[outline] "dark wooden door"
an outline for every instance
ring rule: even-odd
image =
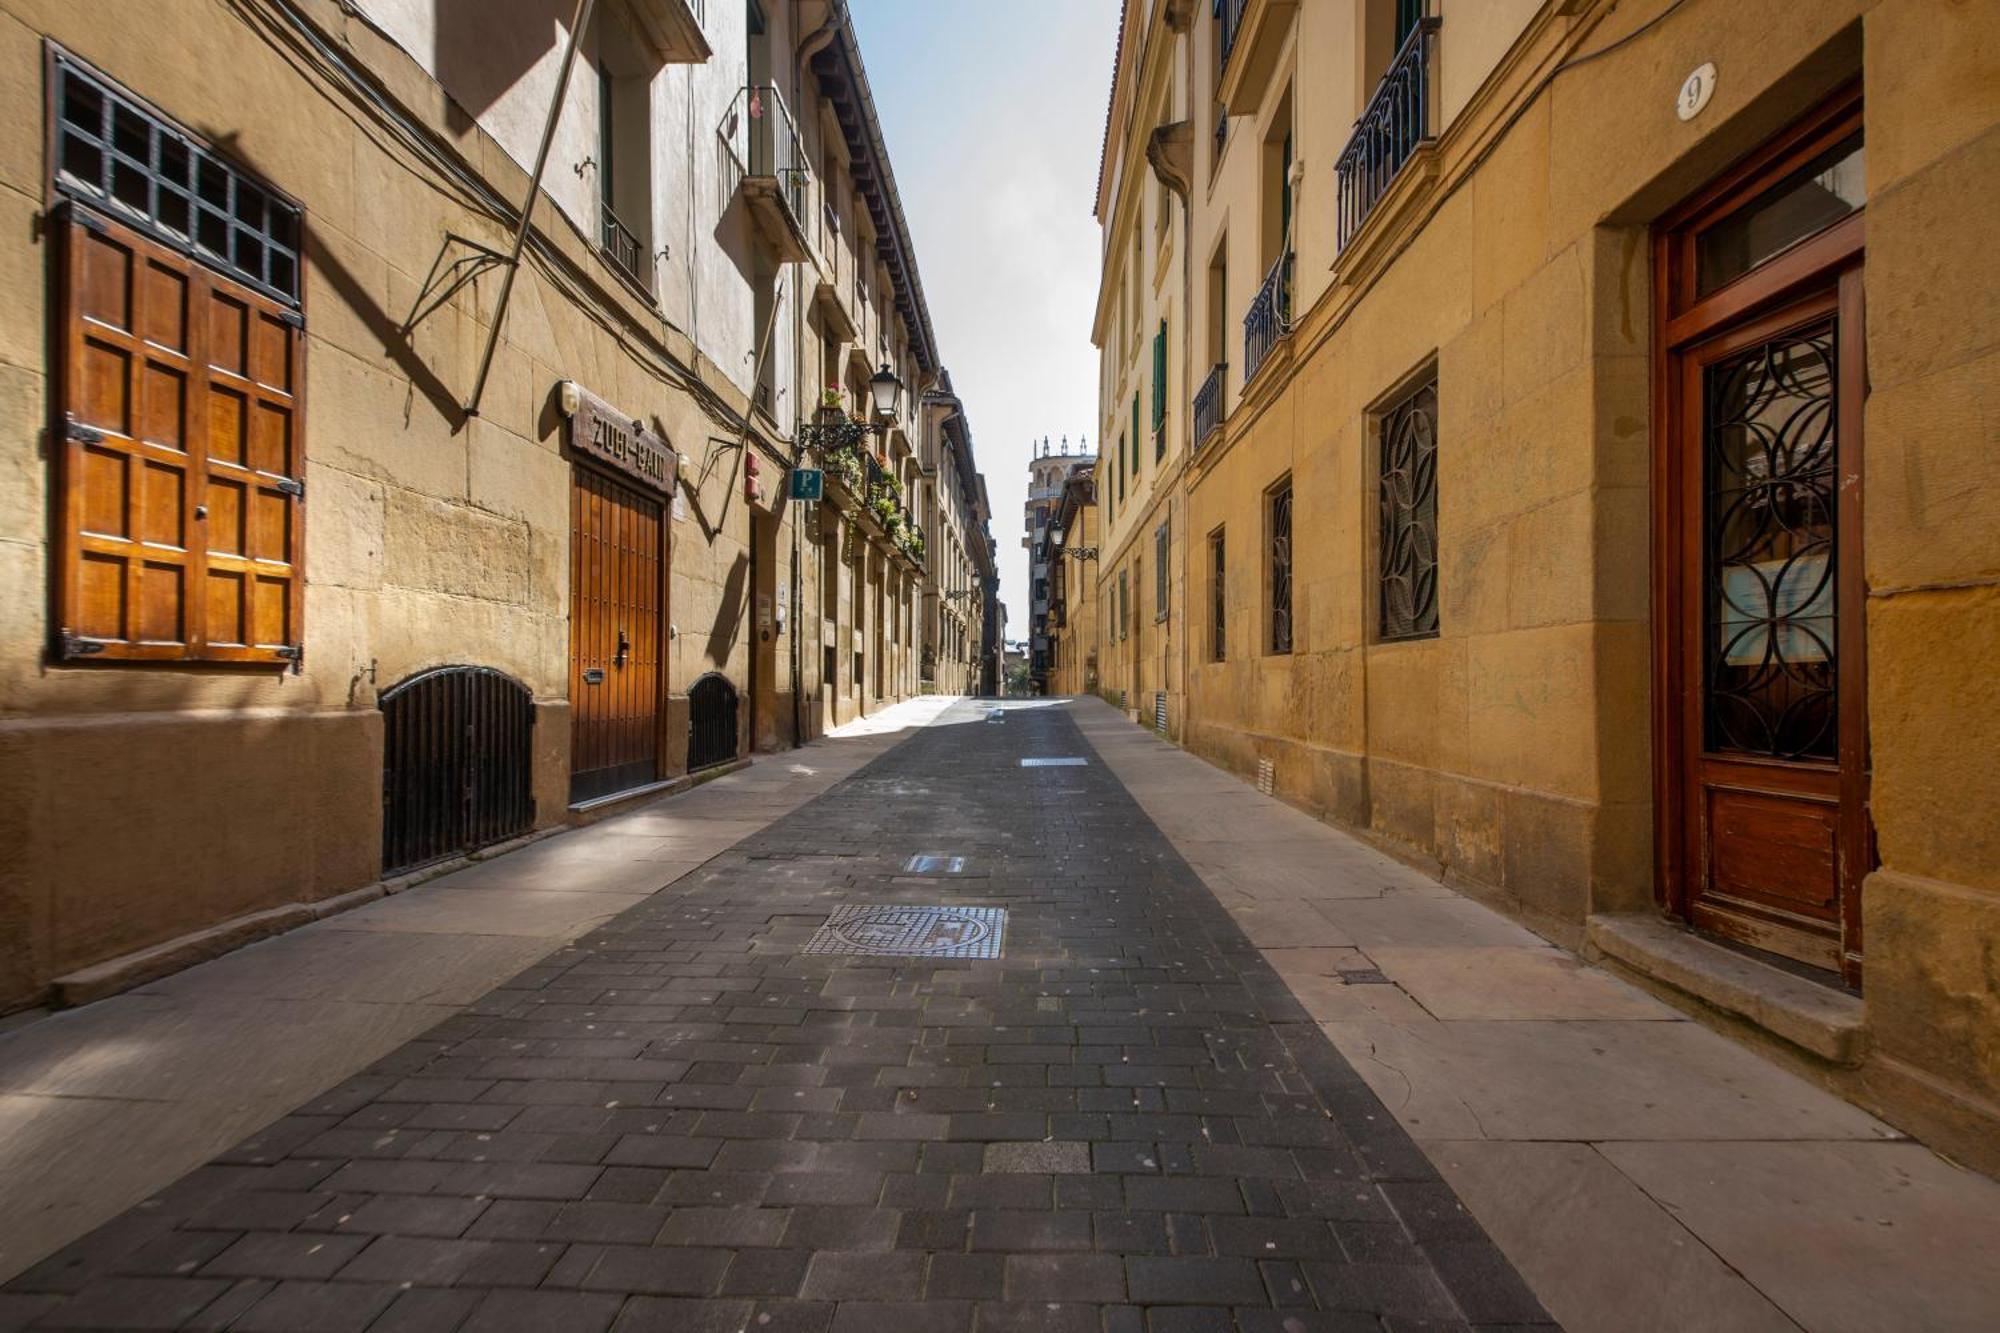
[[[571,597],[572,804],[644,786],[659,777],[662,702],[660,648],[664,609],[664,534],[660,501],[593,470],[579,467],[572,474]]]
[[[1861,886],[1874,861],[1869,819],[1864,568],[1862,549],[1864,359],[1859,95],[1846,93],[1742,164],[1662,232],[1656,257],[1661,357],[1655,584],[1659,610],[1660,855],[1667,906],[1699,929],[1836,974],[1852,985],[1861,981]]]
[[[1865,717],[1842,703],[1855,692],[1847,668],[1858,643],[1863,610],[1858,526],[1842,520],[1860,502],[1858,436],[1844,409],[1846,317],[1838,292],[1828,292],[1727,330],[1689,350],[1682,360],[1681,526],[1678,558],[1685,573],[1679,617],[1688,713],[1684,728],[1690,919],[1699,927],[1832,971],[1844,970],[1843,931],[1867,864],[1847,844],[1847,830],[1859,824],[1861,787],[1844,768],[1865,763]]]

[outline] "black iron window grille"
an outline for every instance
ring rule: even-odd
[[[96,207],[264,294],[296,307],[300,304],[302,212],[298,207],[252,179],[162,117],[66,53],[53,54],[55,90],[55,187],[64,195]]]
[[[1433,376],[1386,411],[1380,421],[1379,637],[1385,641],[1432,637],[1438,634],[1437,486],[1437,383]]]
[[[643,251],[638,235],[619,219],[607,203],[600,202],[600,237],[602,249],[607,257],[623,274],[642,287],[650,290],[650,281],[641,268]]]
[[[1269,503],[1270,559],[1270,653],[1287,654],[1293,650],[1292,584],[1293,562],[1293,536],[1292,523],[1293,495],[1291,483],[1287,482],[1271,494]]]
[[[1169,609],[1169,585],[1168,570],[1170,547],[1170,524],[1163,522],[1157,526],[1155,535],[1156,555],[1155,573],[1156,619],[1166,619]]]
[[[1837,671],[1836,540],[1839,500],[1836,464],[1838,418],[1835,327],[1828,321],[1756,346],[1708,367],[1704,373],[1704,536],[1705,742],[1711,750],[1795,760],[1837,759]]]
[[[1244,321],[1245,353],[1244,378],[1246,385],[1251,381],[1274,346],[1290,331],[1293,261],[1292,255],[1288,250],[1271,268],[1252,302]]]
[[[1210,539],[1211,659],[1218,662],[1226,659],[1226,557],[1225,532],[1218,530]]]
[[[1198,449],[1221,426],[1223,418],[1223,392],[1227,363],[1218,363],[1213,366],[1195,395],[1193,402],[1193,448]]]
[[[1414,153],[1434,136],[1431,120],[1436,36],[1441,20],[1430,15],[1416,20],[1379,84],[1336,163],[1338,244],[1343,250],[1358,231]]]
[[[720,674],[710,673],[695,681],[688,691],[689,723],[687,770],[692,772],[732,761],[738,753],[738,695],[733,685]],[[860,653],[855,654],[855,679],[857,686],[862,677]]]
[[[379,703],[384,725],[383,824],[383,874],[394,874],[481,848],[531,830],[535,818],[532,788],[534,709],[527,687],[498,671],[476,666],[446,666],[422,672],[381,693]]]

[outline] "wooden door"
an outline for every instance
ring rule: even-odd
[[[570,696],[572,703],[571,802],[582,802],[643,786],[658,779],[662,705],[660,649],[664,609],[664,533],[659,500],[586,467],[573,472],[571,547],[571,653]]]
[[[1663,322],[1655,585],[1661,610],[1661,874],[1669,907],[1699,929],[1860,982],[1860,890],[1874,857],[1868,817],[1864,563],[1861,555],[1863,350],[1858,100],[1851,99],[1774,144],[1664,236],[1658,255]]]

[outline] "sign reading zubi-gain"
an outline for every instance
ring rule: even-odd
[[[564,381],[560,386],[560,404],[570,423],[569,444],[574,452],[609,465],[653,489],[669,494],[676,488],[678,456],[665,439],[574,382]]]

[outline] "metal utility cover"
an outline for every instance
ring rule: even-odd
[[[939,854],[916,854],[911,857],[905,866],[905,873],[921,875],[958,874],[963,872],[965,865],[965,857]]]
[[[1024,758],[1020,760],[1020,766],[1026,768],[1084,766],[1089,762],[1082,757],[1056,757],[1054,758]]]
[[[836,908],[803,949],[806,955],[875,956],[994,959],[1001,955],[1006,921],[1006,909],[990,907],[883,905],[844,905]]]

